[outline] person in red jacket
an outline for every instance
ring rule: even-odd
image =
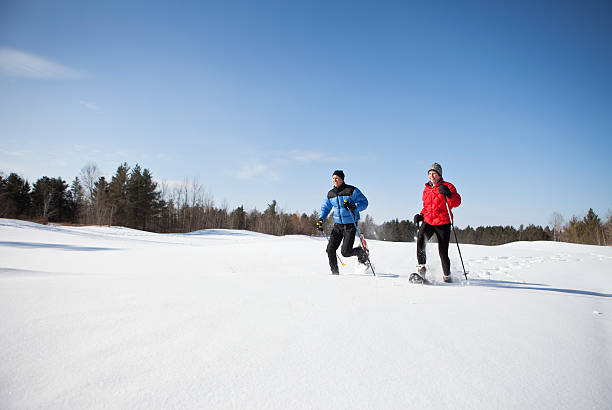
[[[429,181],[425,186],[423,193],[423,207],[422,212],[414,216],[414,223],[418,225],[419,222],[423,222],[418,230],[417,241],[418,274],[425,280],[426,266],[426,254],[425,250],[426,242],[429,239],[435,234],[438,241],[438,248],[443,270],[443,278],[444,282],[451,282],[450,267],[450,260],[448,256],[448,251],[451,233],[452,212],[448,213],[450,209],[457,207],[461,204],[461,198],[456,189],[452,184],[443,180],[442,175],[442,168],[440,164],[434,163],[429,167],[428,174]]]

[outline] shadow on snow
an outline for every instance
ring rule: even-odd
[[[354,276],[373,277],[377,277],[394,278],[398,278],[401,276],[397,274],[386,273],[382,273],[376,272],[375,276],[369,271],[365,273],[345,273],[340,275],[345,276]]]
[[[13,276],[22,278],[25,277],[36,277],[48,275],[51,276],[82,276],[85,274],[77,273],[58,272],[35,270],[20,269],[10,268],[6,268],[0,267],[0,278],[13,277]]]
[[[478,279],[469,279],[470,286],[478,286],[496,288],[511,289],[532,290],[563,293],[570,294],[608,298],[612,297],[612,294],[585,290],[572,289],[556,288],[548,287],[549,285],[534,283],[526,283],[496,280]]]
[[[121,250],[116,248],[93,247],[70,245],[60,244],[46,243],[26,242],[22,242],[0,241],[0,246],[3,246],[19,248],[32,249],[32,248],[37,249],[45,248],[50,249],[57,249],[71,251],[98,251]]]
[[[239,230],[213,229],[206,229],[185,233],[179,235],[194,236],[232,236],[245,237],[249,236],[253,237],[262,236],[271,236],[269,235],[251,231]]]

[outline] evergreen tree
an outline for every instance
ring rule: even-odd
[[[261,222],[262,216],[260,212],[256,209],[252,209],[248,214],[247,223],[247,229],[252,231],[261,232]]]
[[[104,177],[102,176],[94,183],[91,200],[92,202],[94,220],[96,224],[106,224],[111,225],[110,214],[109,185]]]
[[[574,215],[568,222],[564,229],[563,239],[569,242],[579,243],[581,238],[584,236],[585,229],[584,222],[578,219],[578,217]]]
[[[581,242],[583,243],[601,245],[601,220],[593,210],[594,209],[590,208],[587,213],[583,220],[585,227],[585,232]]]
[[[73,221],[75,223],[80,222],[83,217],[85,213],[86,201],[85,194],[85,190],[80,181],[78,177],[75,177],[74,181],[72,182],[71,187],[69,194],[70,202],[72,207]]]
[[[232,229],[237,229],[242,230],[246,229],[247,225],[247,215],[242,205],[236,208],[230,215]]]
[[[317,209],[313,210],[310,216],[308,216],[308,220],[307,224],[308,228],[308,234],[311,235],[315,234],[318,232],[316,228],[316,223],[318,222],[319,218],[319,212]],[[327,230],[327,228],[331,222],[330,223],[330,218],[324,222],[323,228]]]
[[[13,218],[22,217],[27,217],[30,213],[31,202],[30,193],[30,187],[28,182],[15,173],[11,173],[7,178],[2,178],[0,175],[0,216]]]
[[[278,217],[277,211],[276,206],[277,208],[277,201],[273,199],[272,203],[268,204],[267,208],[264,212],[261,219],[263,224],[261,228],[261,232],[268,234],[272,234],[276,235],[279,228],[277,221]]]
[[[128,188],[129,168],[126,162],[119,166],[108,187],[108,203],[110,207],[110,224],[113,224],[121,226],[128,226]]]
[[[44,220],[53,222],[68,221],[72,219],[72,214],[67,195],[67,191],[68,185],[60,178],[49,178],[45,176],[38,180],[34,184],[31,196],[32,200],[32,205],[36,216],[40,217]]]
[[[584,218],[580,219],[576,216],[573,216],[563,230],[562,238],[567,241],[577,243],[591,244],[598,245],[604,243],[604,234],[602,228],[601,221],[591,207]]]
[[[417,233],[417,227],[413,222],[405,220],[400,221],[396,219],[385,223],[384,223],[376,229],[376,237],[380,240],[400,242],[406,242],[413,241]]]
[[[402,220],[400,223],[400,229],[403,242],[404,241],[412,242],[415,241],[418,231],[417,225],[411,221],[407,220]]]
[[[157,185],[153,180],[149,170],[145,169],[141,172],[141,167],[137,164],[130,174],[127,185],[128,222],[128,226],[144,230],[147,228],[147,224],[150,223],[153,216],[160,216],[162,205],[160,192],[157,191]]]

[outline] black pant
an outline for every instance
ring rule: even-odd
[[[451,224],[435,225],[430,225],[424,222],[420,226],[417,237],[417,258],[419,264],[426,264],[426,254],[425,249],[426,243],[426,239],[430,239],[435,232],[438,242],[438,248],[444,274],[445,275],[450,275],[450,260],[448,256],[448,251],[451,233]]]
[[[344,257],[359,256],[364,252],[360,247],[353,248],[355,237],[356,229],[353,223],[350,224],[335,224],[330,235],[327,250],[330,267],[333,272],[338,272],[338,263],[336,253],[336,251],[342,242],[341,252]]]

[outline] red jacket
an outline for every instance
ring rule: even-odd
[[[425,186],[423,194],[423,208],[421,212],[425,222],[431,225],[441,225],[451,223],[445,201],[444,196],[438,192],[438,186],[433,186],[429,181]],[[449,208],[451,209],[457,207],[461,204],[461,198],[456,189],[452,184],[441,179],[437,185],[444,184],[449,188],[452,194],[451,196],[447,198]]]

